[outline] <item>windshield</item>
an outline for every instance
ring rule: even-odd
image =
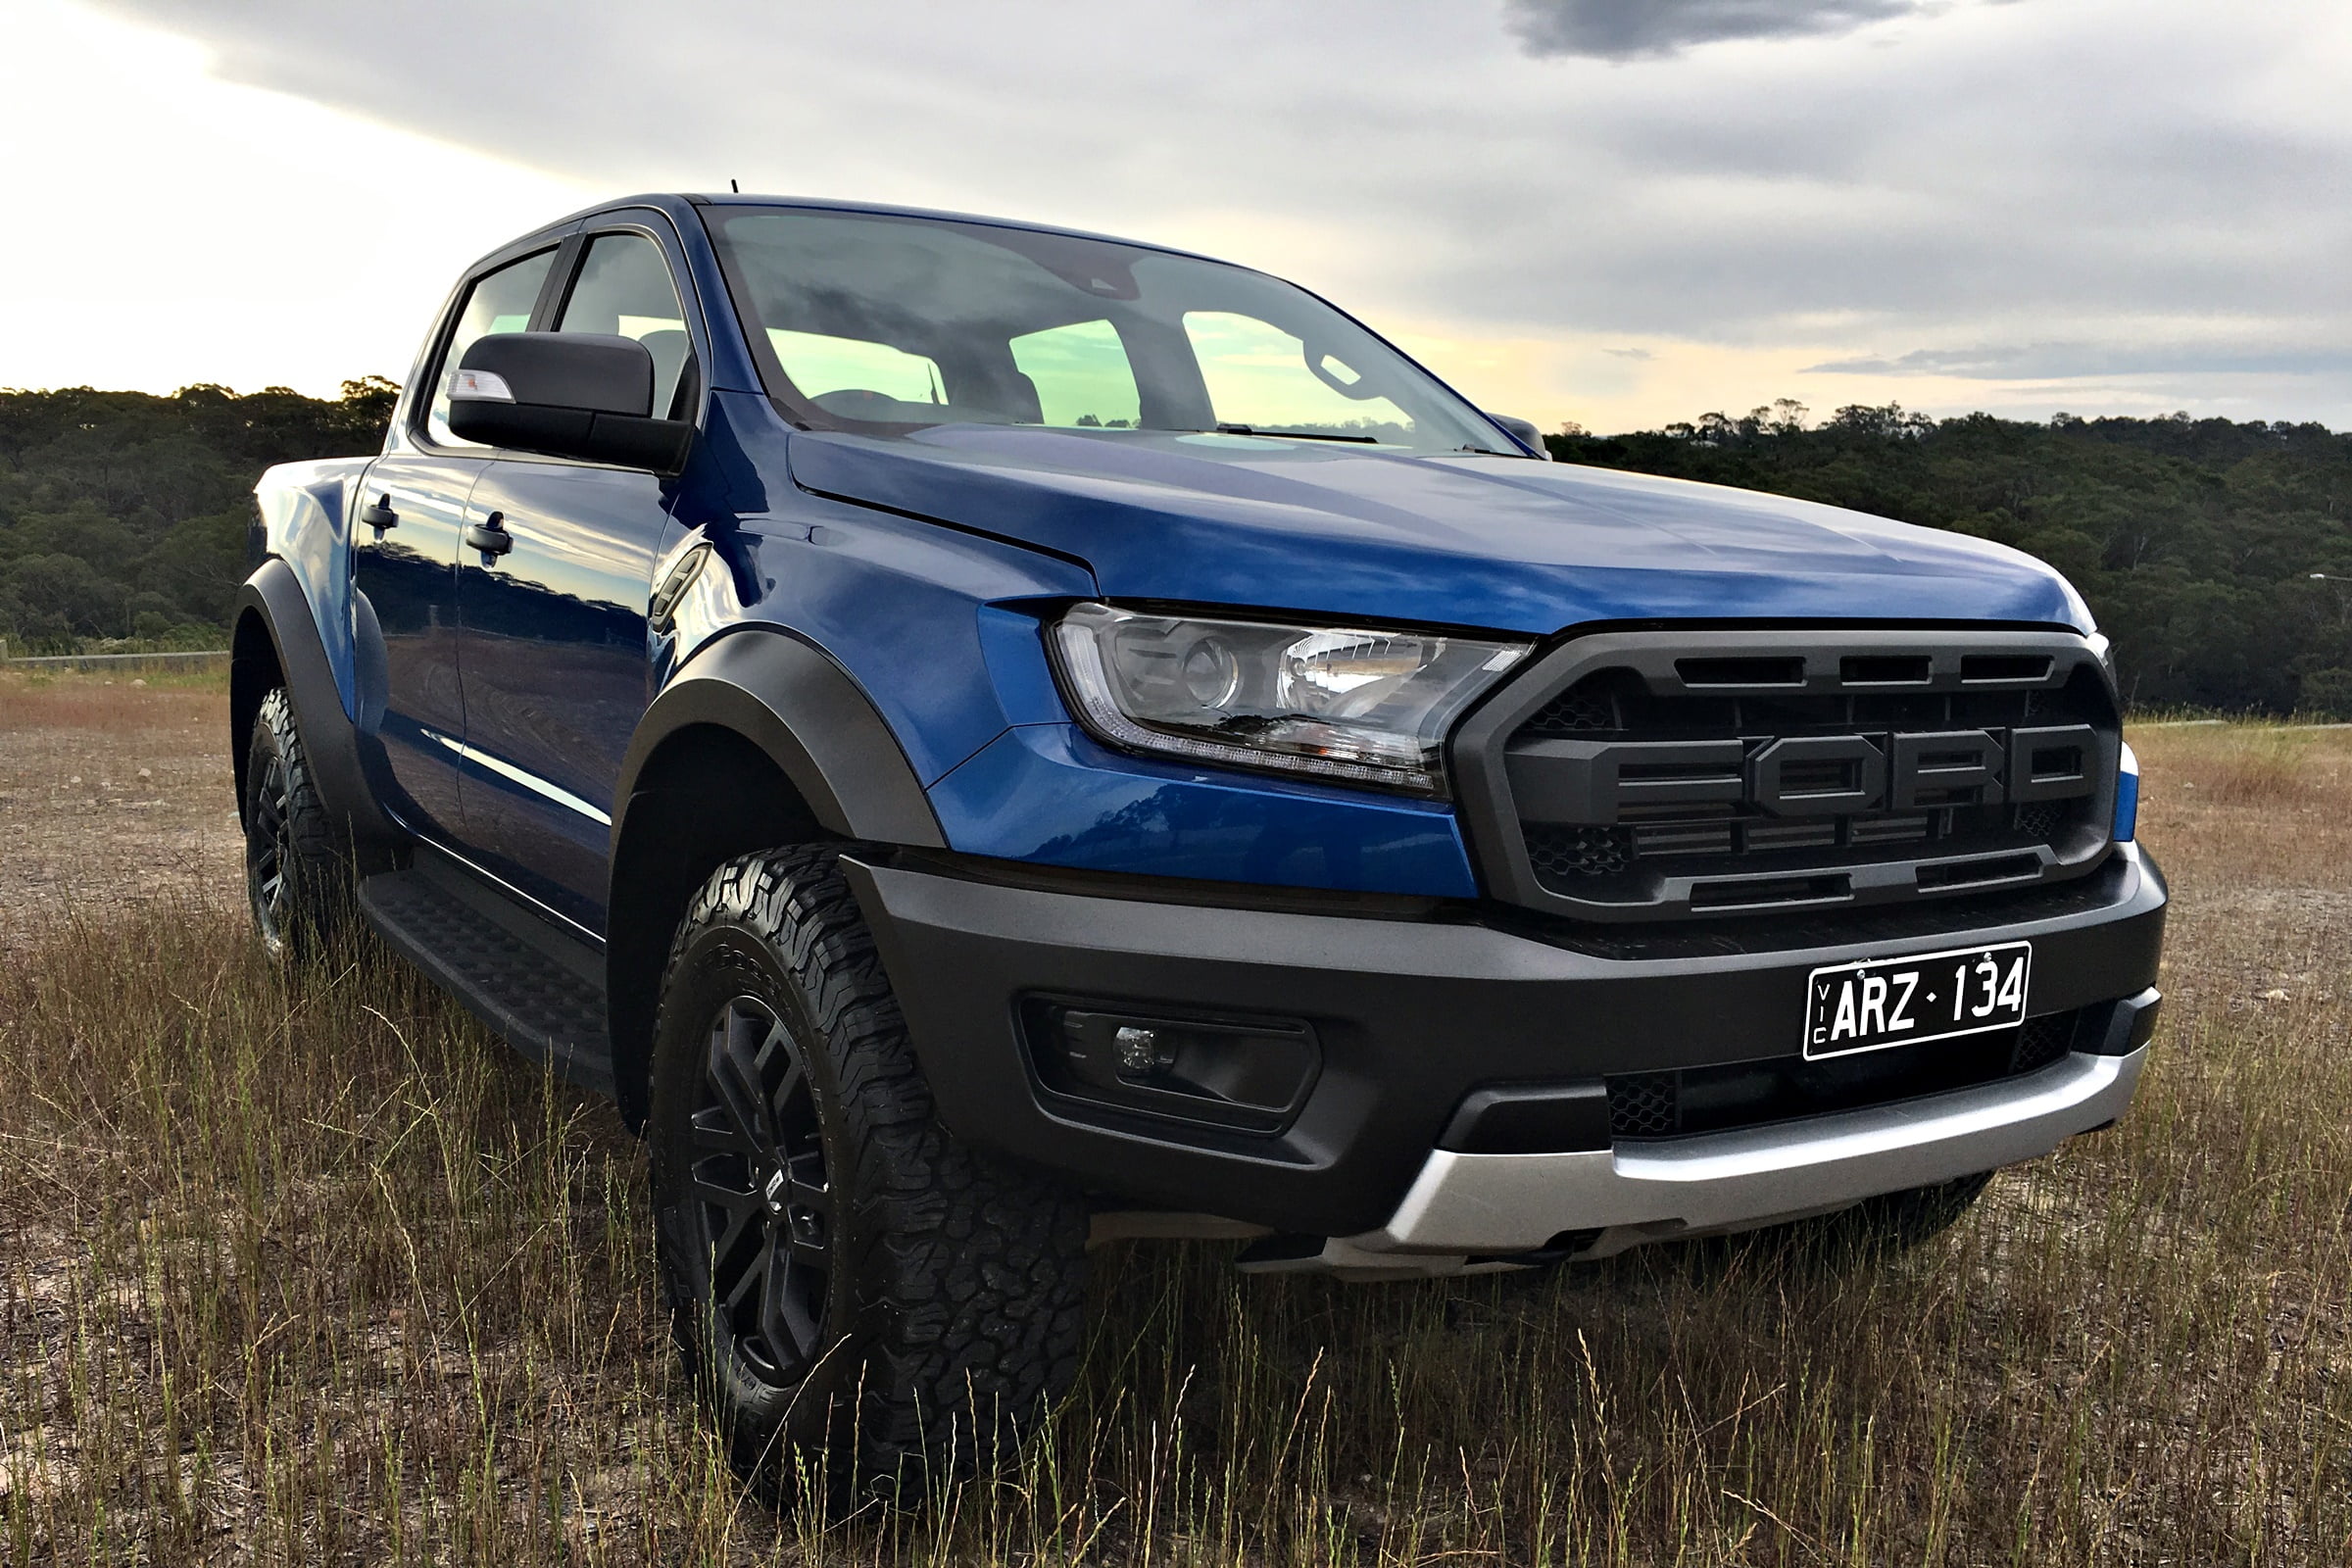
[[[793,415],[813,425],[883,432],[952,422],[1045,426],[1074,431],[1222,431],[1381,445],[1422,452],[1480,451],[1515,454],[1472,408],[1348,318],[1293,285],[1244,269],[1107,241],[969,222],[804,210],[705,208],[770,392]]]

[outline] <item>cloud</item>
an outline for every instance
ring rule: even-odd
[[[1829,361],[1805,367],[1799,373],[1892,376],[1934,376],[2001,381],[2053,381],[2153,376],[2352,375],[2352,347],[2310,347],[2290,349],[2198,345],[2134,345],[2069,343],[2040,343],[2019,346],[1915,350],[1894,358],[1864,357]]]
[[[1506,0],[1506,24],[1528,53],[1539,56],[1573,55],[1614,60],[1669,56],[1692,45],[1728,40],[1841,33],[1921,10],[1920,0]]]
[[[2352,385],[2314,345],[2352,344],[2352,205],[2320,196],[2352,183],[2352,7],[2327,0],[2222,9],[2198,0],[2072,0],[2063,6],[1909,0],[1433,6],[1422,0],[897,0],[890,8],[688,0],[658,8],[605,0],[403,0],[398,27],[365,8],[293,0],[103,0],[107,9],[202,43],[215,75],[456,143],[590,192],[743,187],[1007,215],[1183,245],[1292,276],[1400,336],[1457,346],[1434,366],[1494,406],[1603,427],[1800,394],[1819,406],[1876,392],[1886,376],[1938,376],[1937,398],[2023,396],[2036,374],[2080,377],[2086,409],[2132,364],[2274,366],[2234,376],[2227,395],[2270,399],[2260,413],[2352,424]],[[385,166],[364,209],[328,208],[292,182],[266,205],[273,230],[439,233],[445,193]],[[554,203],[515,205],[510,233],[559,215]],[[249,215],[222,213],[227,250],[254,240]],[[1725,37],[1788,38],[1771,48],[1683,47]],[[1630,71],[1614,62],[1671,46],[1681,51]]]
[[[1651,351],[1638,347],[1605,347],[1602,352],[1614,357],[1639,362],[1647,361],[1653,358]]]

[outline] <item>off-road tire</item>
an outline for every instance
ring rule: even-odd
[[[319,797],[287,692],[280,686],[266,694],[255,716],[248,751],[243,817],[249,905],[259,935],[271,956],[281,961],[307,961],[341,937],[351,923],[354,865]]]
[[[783,1505],[820,1485],[836,1508],[873,1499],[913,1502],[929,1483],[1004,1466],[1048,1401],[1070,1386],[1080,1351],[1087,1217],[1082,1200],[1050,1179],[965,1146],[941,1125],[869,931],[829,848],[800,847],[743,857],[717,869],[694,898],[670,948],[651,1061],[649,1125],[659,1265],[677,1340],[739,1471]]]

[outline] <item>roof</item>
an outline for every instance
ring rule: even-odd
[[[952,211],[827,198],[741,192],[712,193],[665,192],[638,194],[600,202],[534,229],[533,234],[629,206],[664,207],[681,202],[696,206],[790,208],[848,214],[949,221],[1016,229],[1127,246],[1218,263],[1222,259],[1165,244],[1035,221]]]

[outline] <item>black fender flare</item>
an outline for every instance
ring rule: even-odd
[[[236,630],[231,674],[232,761],[240,810],[245,783],[245,753],[252,717],[268,688],[267,675],[256,671],[248,627],[258,621],[293,705],[295,720],[322,803],[364,861],[371,861],[405,843],[407,836],[381,811],[362,761],[358,730],[344,710],[309,600],[290,566],[274,556],[265,561],[238,590],[232,623]]]
[[[927,796],[889,724],[859,685],[828,656],[794,635],[775,628],[753,626],[724,635],[696,653],[652,703],[636,728],[616,784],[612,847],[616,858],[639,775],[662,743],[689,726],[706,725],[732,731],[757,745],[789,780],[825,831],[849,839],[944,850],[947,844]]]
[[[944,836],[919,780],[886,720],[859,685],[828,656],[791,633],[767,626],[748,626],[722,635],[693,655],[642,715],[616,780],[607,916],[607,997],[616,1098],[625,1124],[637,1129],[647,1113],[646,1084],[662,973],[673,935],[671,923],[709,871],[732,857],[813,836],[944,849]],[[695,744],[688,731],[720,732],[738,751],[717,754],[740,759],[756,751],[799,799],[734,799],[729,791],[762,788],[763,768],[701,778],[702,789],[681,790],[679,777],[655,761],[673,738]]]

